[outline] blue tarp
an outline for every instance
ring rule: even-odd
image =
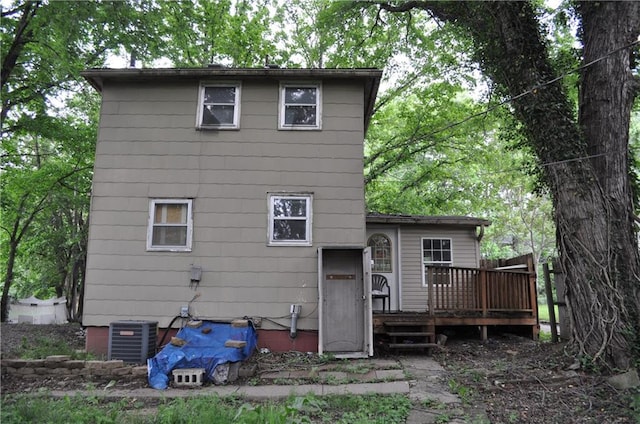
[[[205,373],[204,377],[205,381],[211,380],[215,369],[219,365],[224,363],[241,361],[251,356],[257,344],[257,337],[255,329],[250,323],[248,327],[233,327],[228,323],[218,323],[210,321],[203,321],[202,325],[197,328],[183,327],[175,336],[187,342],[182,346],[175,346],[169,343],[158,353],[154,357],[147,360],[148,372],[148,380],[151,387],[155,389],[167,389],[169,381],[169,376],[174,369],[195,368],[205,368]],[[226,340],[246,341],[246,346],[242,348],[225,347]]]

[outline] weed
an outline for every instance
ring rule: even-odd
[[[449,387],[452,392],[457,394],[461,399],[464,404],[469,404],[471,399],[472,391],[470,388],[463,385],[459,383],[454,379],[450,379],[448,382]]]
[[[350,373],[357,374],[366,374],[372,369],[370,365],[362,362],[358,362],[354,363],[349,363],[346,365],[337,368],[339,370]]]
[[[432,398],[427,398],[422,401],[422,405],[424,408],[431,409],[444,409],[447,407],[444,403]]]
[[[582,355],[578,358],[581,365],[581,368],[586,371],[592,373],[598,373],[602,371],[601,366],[597,363],[595,359],[589,355]]]
[[[379,395],[369,395],[361,396],[349,395],[345,396],[331,395],[324,398],[327,402],[327,407],[323,410],[328,413],[331,411],[346,411],[341,414],[333,412],[331,417],[324,416],[325,420],[322,422],[332,422],[338,424],[397,424],[405,422],[411,408],[411,404],[408,398],[402,395],[393,395],[389,396]]]
[[[338,380],[336,376],[332,375],[326,375],[325,377],[324,375],[323,382],[324,384],[333,385],[337,385],[340,381]]]
[[[508,368],[508,364],[502,359],[498,359],[500,360],[496,360],[493,364],[493,368],[498,371],[506,371]]]
[[[441,414],[437,416],[436,415],[434,422],[437,424],[444,424],[450,422],[451,418],[452,417],[448,414]]]
[[[319,369],[317,366],[313,366],[309,372],[308,375],[309,378],[317,378],[319,374]]]
[[[336,359],[334,354],[330,352],[326,353],[321,354],[323,355],[319,355],[319,360],[324,363],[335,361]]]
[[[515,423],[519,422],[520,418],[519,414],[516,412],[512,412],[514,411],[510,412],[507,418],[508,422],[511,423]]]
[[[471,369],[464,372],[467,374],[471,377],[472,381],[476,383],[482,382],[486,377],[486,376],[483,372],[476,369]]]

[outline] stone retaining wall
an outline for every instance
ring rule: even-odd
[[[50,356],[45,359],[34,360],[12,359],[4,359],[0,362],[2,375],[8,375],[17,376],[24,379],[38,379],[43,377],[54,376],[68,377],[69,376],[79,376],[88,377],[92,376],[101,377],[118,377],[129,376],[134,378],[147,379],[147,366],[143,365],[139,366],[126,364],[121,360],[97,361],[99,360],[71,360],[69,355],[57,355],[55,356]]]

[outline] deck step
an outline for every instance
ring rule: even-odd
[[[418,337],[421,336],[433,336],[436,334],[433,332],[413,332],[407,331],[397,332],[394,331],[385,333],[389,336],[393,337],[414,336]]]
[[[434,325],[430,322],[420,321],[386,321],[388,322],[384,322],[384,325],[388,327],[392,326],[396,326],[398,327],[402,326],[406,327],[415,326],[425,326]]]
[[[396,349],[412,349],[433,348],[437,347],[439,346],[435,343],[393,343],[388,345],[389,348]]]

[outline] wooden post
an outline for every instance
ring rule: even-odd
[[[433,316],[435,311],[434,310],[435,305],[434,301],[433,284],[433,275],[432,268],[426,267],[427,274],[428,292],[428,300],[429,316]]]
[[[486,269],[481,269],[480,272],[481,299],[482,315],[484,317],[488,316],[487,305],[487,273]],[[486,341],[488,338],[487,329],[487,325],[481,325],[481,337],[482,341]]]
[[[488,313],[487,308],[488,303],[487,294],[487,271],[484,269],[480,269],[480,289],[482,316],[486,317]]]
[[[537,272],[536,265],[533,260],[533,255],[529,255],[528,260],[528,264],[529,276],[528,280],[529,284],[529,293],[530,303],[529,307],[532,309],[532,312],[536,318],[538,325],[532,328],[532,337],[534,340],[538,340],[539,328],[539,320],[537,294]]]
[[[545,288],[547,303],[549,311],[549,315],[551,330],[551,338],[552,342],[558,342],[557,326],[556,322],[555,311],[555,303],[553,297],[550,275],[550,272],[548,263],[544,263],[543,265]]]

